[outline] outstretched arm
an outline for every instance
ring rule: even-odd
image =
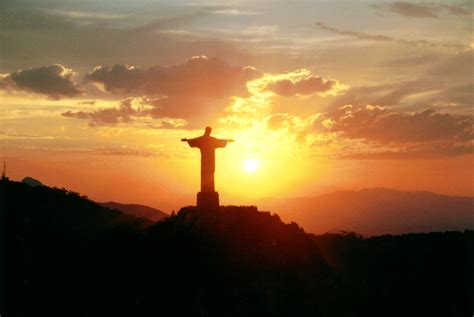
[[[183,142],[187,142],[190,147],[200,147],[201,143],[201,139],[199,136],[198,138],[190,139],[184,138],[180,140]]]
[[[236,142],[232,139],[214,139],[214,146],[217,148],[222,148],[226,146],[228,144],[226,143],[232,142]]]

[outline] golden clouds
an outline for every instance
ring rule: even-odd
[[[166,132],[197,129],[207,125],[214,126],[224,133],[240,136],[247,143],[259,147],[254,138],[258,134],[258,141],[266,146],[261,150],[267,153],[290,152],[294,155],[311,156],[315,154],[328,157],[380,157],[403,152],[405,157],[421,151],[427,155],[434,155],[438,147],[444,155],[456,155],[468,153],[473,137],[473,121],[469,116],[446,114],[433,110],[420,111],[411,113],[399,112],[383,106],[360,105],[356,97],[360,92],[335,79],[322,77],[305,68],[283,73],[265,73],[251,66],[234,66],[216,58],[210,59],[205,56],[193,56],[182,64],[144,68],[122,65],[95,68],[85,76],[86,81],[102,85],[105,92],[99,95],[92,91],[85,91],[85,98],[95,98],[95,101],[79,100],[75,106],[65,101],[66,110],[61,111],[63,117],[85,120],[89,127],[102,129],[112,136],[111,129],[135,129],[142,132],[149,130],[161,130]],[[68,85],[79,91],[72,79],[73,71],[59,64],[54,66],[20,71],[3,76],[3,80],[16,80],[24,86],[51,96],[67,95]],[[53,78],[40,85],[32,86],[35,81],[31,78],[43,78],[46,74]],[[326,98],[330,100],[325,109],[317,103]],[[113,100],[117,95],[124,98],[119,101]],[[396,98],[399,94],[391,93],[391,97]],[[302,111],[303,103],[307,109]]]
[[[276,74],[265,73],[264,75],[247,83],[247,88],[251,96],[243,97],[238,97],[234,96],[231,103],[225,110],[229,115],[219,120],[222,122],[234,122],[248,123],[249,115],[253,119],[263,119],[268,115],[274,113],[272,107],[275,101],[273,97],[278,95],[286,97],[308,97],[315,94],[323,97],[331,95],[336,95],[343,94],[350,86],[333,79],[325,79],[319,76],[313,74],[307,69],[302,69],[291,72]],[[239,117],[245,120],[238,120]],[[299,110],[295,109],[296,113]]]
[[[326,95],[336,95],[341,93],[350,88],[350,86],[342,83],[334,79],[326,79],[320,76],[312,74],[311,70],[305,69],[300,69],[291,72],[272,74],[267,74],[255,80],[248,83],[249,90],[254,93],[268,91],[283,96],[299,96],[315,94]]]
[[[300,143],[303,147],[307,146],[314,153],[318,152],[330,157],[366,159],[413,159],[461,155],[468,154],[473,151],[472,141],[474,137],[474,122],[470,116],[443,114],[430,109],[424,111],[409,113],[396,112],[386,107],[377,106],[355,107],[351,105],[345,105],[333,111],[304,117],[287,113],[276,113],[269,116],[265,119],[267,129],[293,136],[293,141]],[[301,148],[302,153],[309,150]]]
[[[268,82],[264,90],[271,91],[279,95],[284,96],[307,95],[317,93],[323,95],[336,95],[341,92],[348,89],[348,86],[340,83],[336,80],[330,79],[325,79],[319,76],[312,75],[310,71],[306,69],[303,69],[293,72],[270,77],[267,81]]]

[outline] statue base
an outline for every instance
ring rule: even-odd
[[[214,191],[215,192],[198,192],[197,195],[197,207],[200,208],[214,209],[219,207],[219,197],[218,193]]]

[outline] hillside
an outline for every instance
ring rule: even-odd
[[[62,234],[89,237],[125,226],[139,231],[152,223],[144,218],[139,218],[101,206],[79,194],[62,188],[52,188],[44,186],[32,186],[28,183],[9,181],[0,181],[2,213],[6,222],[11,225],[6,227],[7,232],[11,232],[18,236],[27,235],[41,228],[45,229],[42,234],[51,234],[46,229],[52,229]]]
[[[278,213],[284,221],[294,221],[301,225],[306,231],[318,234],[343,231],[354,232],[366,235],[399,234],[417,232],[452,231],[474,229],[474,198],[441,195],[428,192],[410,192],[387,189],[367,189],[358,191],[340,191],[329,194],[312,197],[275,200],[269,200],[263,203],[264,206]]]
[[[139,204],[124,204],[111,201],[109,202],[97,203],[101,206],[120,211],[126,214],[132,215],[136,217],[148,219],[155,222],[159,221],[169,216],[169,215],[162,211],[154,208]]]
[[[0,314],[7,316],[149,316],[153,315],[204,316],[380,316],[381,312],[385,316],[465,316],[471,313],[474,232],[459,232],[378,237],[366,239],[353,235],[338,234],[319,236],[307,234],[296,223],[284,224],[276,214],[258,211],[256,207],[222,207],[218,210],[200,210],[194,207],[186,207],[162,221],[155,223],[105,208],[75,193],[46,187],[31,187],[17,182],[0,182],[1,230],[4,236],[1,246],[2,269]]]
[[[112,201],[107,202],[96,202],[101,206],[110,209],[119,211],[125,214],[140,218],[144,218],[156,222],[168,217],[168,214],[160,210],[147,206],[139,204],[125,204]],[[41,186],[45,186],[42,182],[32,177],[26,177],[22,179],[21,183],[34,187]]]

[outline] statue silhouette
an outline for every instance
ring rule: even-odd
[[[215,161],[215,148],[224,148],[228,142],[232,142],[235,140],[218,139],[210,136],[212,128],[206,127],[203,135],[193,139],[188,139],[184,138],[180,140],[188,143],[190,147],[195,147],[200,149],[201,155],[201,190],[197,196],[197,206],[202,207],[211,208],[219,206],[219,199],[218,194],[215,190],[214,183]]]

